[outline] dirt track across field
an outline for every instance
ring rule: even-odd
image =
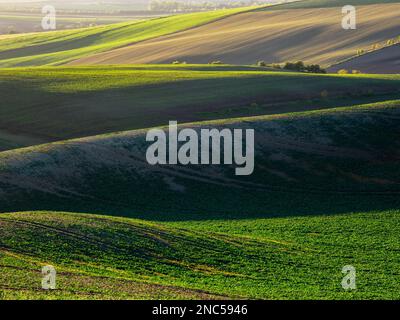
[[[77,60],[71,64],[120,64],[143,63],[170,63],[176,60],[185,61],[189,63],[206,63],[217,60],[231,64],[251,64],[262,59],[269,63],[299,60],[303,60],[310,63],[317,63],[327,66],[341,61],[355,55],[359,49],[369,49],[371,45],[396,37],[400,34],[400,4],[383,4],[357,7],[357,30],[344,30],[341,25],[342,17],[341,8],[306,9],[248,12],[229,17],[200,27],[151,40],[145,41],[125,47]]]

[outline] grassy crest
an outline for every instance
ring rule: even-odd
[[[197,64],[87,66],[77,67],[59,65],[94,55],[104,63],[103,56],[96,54],[131,44],[188,29],[255,8],[240,8],[182,15],[75,30],[0,36],[0,299],[399,299],[400,170],[400,75],[352,74],[348,75],[297,73],[251,65]],[[255,129],[254,172],[249,176],[235,176],[236,165],[150,165],[146,158],[148,128],[163,126],[176,119],[182,128],[191,128],[199,134],[201,129]],[[264,51],[271,46],[259,41],[276,32],[262,33],[271,21],[253,25],[257,17],[281,15],[284,23],[299,12],[259,12],[232,17],[236,29],[227,28],[236,36],[239,29],[244,37],[237,43],[254,42]],[[279,9],[335,7],[350,4],[396,3],[400,1],[343,1],[311,0],[275,6]],[[301,39],[295,33],[308,28],[310,19],[289,31],[291,40],[294,35],[302,46],[291,46],[293,51],[314,50],[305,39],[314,39],[323,51],[330,48],[312,34]],[[57,290],[41,290],[41,267],[52,264],[57,270]],[[342,289],[342,268],[347,265],[355,266],[357,273],[357,289],[349,291]],[[221,40],[233,40],[220,29],[220,38],[214,38],[216,48],[242,55],[236,48],[228,49]],[[387,33],[375,26],[359,39],[370,39]],[[380,21],[388,21],[388,15],[396,12],[389,6],[381,8]],[[330,16],[341,12],[337,10],[311,10],[306,15],[314,16],[314,11]],[[334,28],[330,31],[338,48],[350,48],[339,40]],[[391,32],[397,31],[393,21],[383,26]],[[276,27],[282,43],[282,21]],[[194,40],[195,55],[203,44]],[[208,41],[210,34],[206,32],[199,37]],[[229,25],[231,18],[216,22]],[[322,23],[315,31],[326,30]]]
[[[300,73],[274,72],[264,68],[220,65],[136,65],[134,66],[92,67],[61,67],[15,68],[0,70],[0,94],[2,98],[0,105],[0,150],[49,142],[124,130],[138,129],[167,124],[172,119],[184,122],[281,113],[344,106],[399,98],[400,77],[396,75],[321,75]]]
[[[399,151],[398,134],[399,100],[396,101],[319,111],[259,117],[232,119],[184,125],[198,130],[209,127],[224,128],[254,128],[256,135],[254,175],[248,176],[234,176],[234,166],[217,165],[213,166],[150,166],[146,160],[146,151],[149,143],[145,141],[145,130],[125,132],[62,142],[0,153],[0,212],[41,210],[101,213],[164,221],[188,220],[261,218],[274,216],[327,215],[352,212],[396,209],[400,207],[398,194],[400,178],[398,168]]]

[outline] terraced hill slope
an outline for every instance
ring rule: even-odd
[[[277,72],[270,72],[266,68],[231,66],[170,65],[148,66],[74,68],[20,68],[0,70],[0,150],[3,150],[49,142],[124,130],[138,129],[159,125],[166,125],[170,119],[182,122],[255,115],[270,114],[343,106],[399,98],[400,76],[374,76],[360,75],[348,76]]]
[[[145,141],[144,131],[135,131],[74,140],[0,153],[0,211],[51,210],[110,214],[148,219],[167,220],[199,220],[210,219],[328,214],[399,208],[400,179],[398,165],[400,159],[399,148],[399,118],[400,106],[398,101],[377,104],[285,115],[225,120],[218,122],[189,125],[197,130],[209,127],[255,129],[255,165],[254,174],[250,176],[235,176],[234,166],[173,166],[152,166],[147,163],[145,155],[150,143]]]
[[[227,220],[184,223],[156,223],[122,218],[55,212],[37,212],[4,214],[0,215],[0,291],[4,299],[216,299],[226,298],[306,299],[399,299],[399,256],[397,243],[400,230],[399,211],[390,211],[377,213],[283,219]],[[357,267],[357,290],[348,292],[341,289],[342,267],[349,264]],[[57,290],[41,290],[41,267],[50,264],[57,269]]]
[[[311,63],[316,63],[328,66],[353,56],[361,49],[367,49],[373,44],[397,37],[400,33],[400,27],[398,23],[400,16],[400,3],[383,3],[357,7],[357,30],[343,30],[341,25],[342,17],[341,8],[310,8],[291,10],[272,10],[268,8],[264,10],[243,13],[210,23],[200,27],[157,38],[73,61],[72,64],[115,64],[138,63],[169,63],[175,60],[187,61],[189,63],[206,63],[217,60],[232,64],[253,64],[262,59],[268,63],[301,60]]]

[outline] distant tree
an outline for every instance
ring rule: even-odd
[[[341,74],[349,74],[349,71],[346,69],[341,69],[336,73]]]
[[[306,65],[301,61],[299,61],[295,63],[290,62],[286,62],[283,68],[287,70],[288,70],[300,72],[321,73],[326,73],[326,70],[321,68],[320,65],[314,64],[316,65]]]
[[[316,64],[314,65],[307,65],[305,68],[306,71],[312,73],[326,73],[326,70],[321,68],[320,65]]]
[[[286,62],[283,68],[287,70],[296,70],[295,68],[295,64],[290,62]]]
[[[295,63],[295,66],[296,70],[300,71],[304,71],[305,69],[305,64],[301,61],[299,61]]]
[[[261,67],[265,67],[268,65],[264,62],[266,61],[258,61],[257,64],[257,66]]]
[[[299,61],[295,63],[290,62],[286,62],[284,66],[284,69],[295,71],[301,72],[305,71],[305,66],[303,62],[301,61]]]

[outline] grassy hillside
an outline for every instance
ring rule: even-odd
[[[248,8],[241,8],[237,9],[230,9],[207,12],[180,15],[154,19],[143,21],[126,22],[104,26],[71,30],[40,33],[36,33],[8,36],[0,36],[0,67],[50,65],[61,64],[96,53],[105,51],[148,39],[168,34],[198,26],[242,11],[248,10]]]
[[[0,153],[0,212],[42,210],[99,213],[166,221],[187,220],[232,219],[256,217],[314,215],[396,209],[400,208],[399,195],[400,191],[399,152],[399,124],[400,105],[397,101],[303,113],[224,120],[216,122],[189,125],[197,130],[209,127],[255,129],[255,165],[254,174],[250,176],[235,176],[234,166],[219,165],[211,166],[152,166],[147,163],[145,156],[149,143],[145,141],[144,131],[133,131],[68,141]]]
[[[400,75],[294,73],[253,65],[258,60],[273,62],[298,60],[329,65],[354,55],[357,50],[399,35],[400,1],[355,1],[358,6],[358,30],[342,31],[340,24],[342,1],[310,1],[278,6],[297,10],[252,11],[248,8],[199,13],[75,30],[0,36],[0,299],[400,299],[400,257],[398,236],[400,231]],[[235,175],[236,165],[150,165],[146,159],[146,133],[152,126],[166,126],[170,120],[178,120],[181,129],[255,129],[254,172],[248,176]],[[50,264],[57,269],[57,290],[41,290],[41,267]],[[341,287],[342,267],[353,265],[357,272],[357,290],[346,291]],[[104,64],[133,62],[169,62],[160,65],[56,66],[62,64]],[[189,64],[217,60],[239,64]],[[190,63],[171,64],[174,59]],[[368,53],[359,59],[371,58]],[[396,53],[390,59],[396,63]]]
[[[258,8],[241,8],[180,15],[143,21],[130,22],[80,29],[8,36],[0,36],[0,67],[57,65],[70,63],[79,65],[104,64],[170,63],[176,60],[182,60],[191,63],[206,63],[217,60],[232,64],[252,64],[262,60],[272,63],[293,60],[303,60],[309,63],[316,63],[328,66],[352,57],[360,50],[368,50],[372,45],[398,37],[400,28],[397,22],[400,17],[400,1],[355,1],[358,6],[357,32],[343,32],[340,22],[342,18],[341,10],[331,7],[348,4],[341,1],[305,1],[296,3]],[[296,8],[299,10],[275,10]]]
[[[163,224],[131,219],[55,212],[39,212],[4,214],[0,216],[0,277],[1,281],[0,291],[5,299],[26,298],[59,299],[63,298],[74,299],[183,299],[254,298],[281,299],[399,299],[399,257],[397,242],[400,229],[400,211],[388,211],[377,213],[363,213],[325,217],[259,219],[229,220]],[[50,264],[57,269],[57,291],[41,291],[41,266]],[[357,273],[357,291],[346,292],[341,287],[342,267],[349,264],[355,266]]]
[[[100,67],[92,68],[21,68],[0,70],[0,94],[2,98],[0,102],[0,150],[29,145],[124,130],[137,129],[166,124],[172,119],[182,122],[288,112],[350,105],[399,98],[400,76],[377,76],[361,75],[347,76],[278,72],[268,72],[268,69],[252,67],[181,65],[165,65],[161,66]]]
[[[92,25],[100,25],[116,23],[127,21],[133,22],[135,20],[142,20],[146,18],[150,18],[152,16],[118,15],[95,15],[63,14],[57,14],[57,30],[61,30],[68,29],[88,27]],[[43,15],[39,13],[3,12],[1,9],[1,2],[0,5],[0,34],[9,34],[10,32],[20,33],[25,32],[37,32],[44,31],[41,26]],[[153,16],[154,19],[157,16]]]
[[[353,5],[355,6],[376,4],[399,3],[399,0],[304,0],[293,3],[283,4],[279,5],[268,8],[265,10],[273,10],[294,9],[320,8],[342,7],[346,5]]]
[[[73,62],[80,65],[95,64],[157,63],[169,63],[175,60],[187,61],[189,63],[207,63],[211,61],[218,60],[231,64],[253,64],[261,60],[271,63],[279,63],[289,61],[302,60],[313,64],[317,63],[326,66],[342,61],[357,54],[357,50],[368,50],[372,45],[398,37],[400,33],[400,27],[397,22],[400,18],[400,3],[361,6],[357,7],[357,30],[343,30],[341,24],[343,16],[341,10],[337,8],[309,8],[294,10],[263,10],[243,13],[213,22],[200,27],[166,36],[159,37],[122,48],[83,58]]]

